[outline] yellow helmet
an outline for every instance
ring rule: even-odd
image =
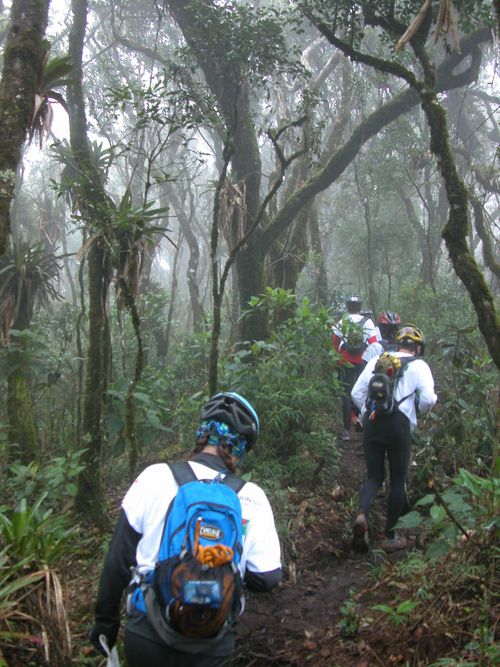
[[[413,325],[408,324],[401,327],[398,331],[396,335],[396,343],[400,344],[400,343],[404,344],[404,342],[410,342],[421,346],[421,352],[423,355],[425,343],[424,337],[422,333],[418,328]]]

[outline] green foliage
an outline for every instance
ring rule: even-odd
[[[151,372],[146,375],[133,394],[137,406],[136,419],[136,433],[139,440],[145,448],[150,448],[156,441],[161,433],[169,432],[170,430],[166,425],[170,420],[170,405],[165,393],[167,387],[160,374],[155,375]],[[123,433],[125,425],[125,411],[129,381],[124,378],[111,385],[106,394],[113,400],[108,401],[107,420],[107,435],[116,448],[116,452],[123,451],[125,444]]]
[[[23,560],[27,564],[36,566],[43,563],[50,565],[64,553],[68,552],[68,544],[76,535],[76,527],[67,527],[65,517],[61,516],[55,516],[52,509],[43,510],[42,506],[46,498],[46,494],[42,494],[30,507],[23,498],[13,510],[0,512],[0,540],[7,548],[9,557],[19,560]]]
[[[9,333],[9,345],[1,348],[0,361],[0,370],[6,375],[22,368],[28,368],[33,375],[42,370],[45,366],[50,355],[47,338],[35,329],[27,329],[23,330],[11,329]]]
[[[411,615],[413,611],[418,604],[418,602],[413,600],[405,600],[394,606],[382,604],[375,605],[370,608],[376,611],[380,611],[386,614],[391,623],[398,627],[402,624],[410,620]]]
[[[388,35],[393,37],[393,46],[399,33],[395,30],[395,26],[408,26],[415,18],[423,6],[420,0],[408,0],[396,3],[392,0],[380,0],[374,3],[370,0],[361,0],[357,2],[350,0],[314,0],[314,2],[302,2],[300,6],[307,6],[309,10],[322,17],[332,25],[332,29],[347,36],[350,42],[358,46],[363,38],[368,25],[373,25],[377,15],[379,21],[375,24],[385,26],[386,36],[379,37],[382,41],[386,41]],[[487,25],[494,27],[494,19],[491,4],[488,0],[458,0],[454,2],[458,23],[464,32],[469,32],[479,26]],[[431,8],[433,25],[436,21],[440,3],[433,3]]]
[[[426,556],[431,559],[447,554],[459,541],[488,542],[488,534],[494,534],[500,527],[500,479],[493,477],[481,477],[461,468],[450,487],[441,492],[435,490],[422,498],[416,504],[416,509],[400,518],[397,527],[402,528],[410,528],[423,527],[433,539],[427,550]]]
[[[419,283],[409,284],[400,289],[397,302],[394,309],[401,314],[402,320],[415,322],[424,332],[426,343],[425,355],[435,378],[438,401],[432,413],[420,419],[420,427],[414,435],[415,459],[417,463],[416,476],[419,483],[426,484],[428,480],[444,475],[453,476],[461,466],[473,471],[491,463],[494,447],[498,437],[495,424],[495,411],[498,382],[498,372],[491,360],[476,325],[476,317],[463,287],[455,280],[443,279],[441,288],[435,292]]]
[[[441,339],[452,340],[454,327],[466,331],[476,320],[474,311],[464,287],[448,272],[444,275],[439,275],[439,287],[434,291],[429,285],[425,285],[421,280],[413,278],[401,286],[391,307],[400,314],[403,322],[414,322],[423,330],[426,338],[431,344],[426,346],[426,353],[434,353],[438,348],[437,341]],[[468,341],[474,351],[478,349],[478,339],[471,336]]]
[[[286,479],[289,484],[305,486],[316,486],[320,471],[326,472],[334,465],[338,455],[329,428],[336,387],[332,379],[335,363],[328,334],[329,322],[327,310],[313,308],[305,298],[293,317],[275,331],[268,341],[261,341],[239,351],[227,362],[222,375],[223,386],[231,387],[249,397],[259,413],[262,424],[262,437],[254,457],[254,463],[274,472],[277,478]],[[251,308],[264,308],[271,314],[277,309],[290,306],[292,297],[285,290],[269,290],[259,299],[253,299]]]
[[[59,263],[53,252],[46,249],[42,243],[33,243],[20,239],[19,241],[13,240],[11,249],[0,257],[0,334],[3,338],[7,338],[11,328],[23,329],[29,325],[32,316],[35,300],[45,305],[51,300],[59,297],[54,283],[59,271]]]
[[[499,553],[496,541],[499,527],[500,485],[498,478],[475,475],[462,469],[451,486],[440,492],[435,488],[417,503],[416,510],[400,519],[400,527],[423,527],[430,541],[425,556],[419,551],[410,551],[405,559],[385,565],[386,575],[389,568],[390,590],[404,591],[406,599],[404,606],[383,604],[376,607],[385,614],[386,623],[398,626],[397,642],[401,648],[418,655],[425,645],[426,664],[439,665],[458,665],[467,664],[484,665],[497,664],[499,653],[495,638],[497,620],[495,594]],[[386,632],[379,622],[380,633]],[[415,632],[415,628],[424,628],[422,632]],[[404,623],[407,617],[412,623]]]
[[[154,125],[160,128],[167,128],[168,134],[179,130],[188,134],[190,130],[200,125],[208,126],[215,121],[215,115],[209,111],[214,105],[208,94],[200,87],[194,92],[190,86],[186,86],[185,78],[183,69],[177,64],[169,64],[164,72],[152,78],[148,85],[141,82],[123,84],[109,89],[107,94],[106,107],[117,119],[120,111],[133,109],[136,113],[134,131],[143,130],[149,126]],[[172,174],[154,170],[153,175],[156,182],[173,180]],[[124,150],[127,144],[123,144]]]
[[[46,574],[42,571],[36,571],[25,574],[24,570],[28,561],[24,560],[13,561],[8,556],[6,547],[0,553],[0,639],[3,645],[12,642],[17,642],[25,636],[25,632],[15,631],[12,626],[12,621],[19,617],[19,601],[33,585],[40,581]],[[2,655],[0,650],[0,667],[8,667]]]
[[[193,2],[191,6],[195,20],[204,26],[204,47],[208,53],[217,54],[224,62],[227,74],[233,73],[235,83],[243,77],[256,83],[261,83],[272,74],[287,72],[297,73],[302,71],[299,61],[289,58],[285,32],[290,16],[273,7],[260,7],[256,9],[249,4],[241,4],[234,2],[215,3]]]
[[[440,396],[440,412],[447,415],[446,419],[435,421],[430,431],[433,447],[437,457],[446,468],[454,472],[459,466],[466,466],[473,469],[481,460],[491,464],[495,444],[497,437],[495,421],[495,398],[498,385],[498,372],[491,360],[485,353],[482,357],[472,355],[470,346],[460,350],[460,340],[449,341],[444,349],[445,355],[445,363],[441,368],[441,375],[443,386]]]
[[[359,612],[359,605],[356,601],[352,599],[353,591],[351,590],[348,598],[344,600],[339,609],[341,619],[338,621],[337,626],[342,637],[346,639],[352,639],[357,635],[361,621],[361,618]]]
[[[11,341],[9,347],[0,349],[0,378],[4,378],[17,367],[23,366],[29,371],[38,433],[40,441],[47,444],[46,450],[40,452],[38,461],[60,455],[64,457],[70,448],[67,444],[75,441],[75,424],[78,395],[77,389],[78,367],[79,361],[75,347],[75,327],[77,312],[69,303],[63,302],[52,308],[35,312],[30,329],[22,331],[11,331]],[[4,406],[0,404],[0,420],[4,418],[2,410]]]
[[[65,511],[71,507],[77,490],[76,486],[77,478],[84,466],[80,462],[85,450],[70,452],[62,456],[55,456],[49,461],[42,464],[35,462],[25,465],[15,463],[5,466],[1,479],[3,492],[0,496],[5,502],[16,503],[25,498],[28,502],[32,502],[43,494],[45,505],[57,511]]]
[[[22,498],[13,509],[0,508],[0,636],[2,640],[2,649],[18,654],[23,652],[22,642],[28,642],[32,658],[20,661],[24,664],[42,664],[42,657],[34,655],[33,645],[43,649],[46,656],[61,653],[61,649],[69,656],[70,644],[66,614],[62,597],[62,588],[53,566],[61,563],[63,558],[73,554],[76,548],[75,544],[81,544],[78,528],[69,521],[67,514],[55,513],[52,508],[44,507],[47,494],[43,493],[31,504]],[[7,657],[7,664],[11,664],[8,653],[0,654],[0,666],[3,656]],[[49,659],[50,664],[56,664],[55,659]],[[51,645],[55,645],[53,654]]]

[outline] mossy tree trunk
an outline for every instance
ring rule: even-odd
[[[86,356],[82,423],[82,441],[79,445],[86,450],[83,460],[84,468],[80,474],[75,504],[77,511],[94,519],[99,526],[105,526],[101,485],[101,457],[103,444],[102,419],[109,370],[110,348],[106,307],[109,284],[107,275],[109,262],[108,249],[102,239],[97,238],[92,244],[87,254],[88,276],[88,314],[89,318],[88,341]]]
[[[72,0],[73,22],[69,37],[69,53],[73,68],[72,83],[68,88],[67,97],[70,121],[70,141],[74,157],[79,167],[79,175],[74,177],[73,196],[88,227],[90,242],[87,254],[88,276],[88,314],[89,318],[88,345],[86,356],[82,425],[82,442],[78,444],[86,449],[83,461],[85,467],[79,476],[76,500],[76,510],[93,519],[100,528],[105,525],[103,500],[101,486],[101,463],[103,443],[103,427],[104,407],[109,370],[110,348],[107,308],[108,296],[112,272],[109,246],[104,237],[105,229],[109,226],[112,203],[108,200],[100,177],[92,163],[90,146],[87,135],[87,124],[82,84],[82,56],[87,16],[87,0]]]
[[[47,49],[44,43],[44,37],[47,24],[49,0],[14,0],[11,8],[10,23],[3,58],[4,62],[0,86],[0,255],[5,253],[10,232],[10,207],[14,193],[15,177],[27,132],[31,124],[35,97]]]
[[[437,158],[439,168],[445,184],[449,206],[448,220],[442,231],[442,235],[455,271],[467,289],[478,319],[478,324],[492,358],[498,369],[500,369],[500,319],[496,310],[493,296],[468,244],[467,240],[470,227],[469,199],[467,189],[463,180],[459,175],[451,148],[447,120],[446,112],[437,97],[432,70],[429,65],[427,73],[428,84],[422,92],[422,107],[426,114],[431,133],[430,148]]]

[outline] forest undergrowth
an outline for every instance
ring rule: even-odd
[[[457,548],[433,561],[425,560],[426,539],[431,537],[420,527],[407,531],[410,549],[387,555],[377,547],[382,536],[386,492],[380,493],[373,510],[370,554],[359,555],[350,550],[351,525],[356,513],[358,489],[364,474],[361,435],[357,434],[350,442],[343,444],[338,477],[342,484],[334,482],[319,495],[295,499],[297,512],[289,525],[289,549],[285,556],[287,575],[278,591],[265,595],[251,595],[239,627],[240,643],[234,664],[249,667],[277,664],[300,666],[307,664],[327,667],[367,667],[372,665],[437,666],[483,666],[499,664],[497,624],[499,617],[498,547],[491,532],[484,536],[464,534]]]
[[[373,510],[370,554],[362,555],[352,552],[350,542],[352,521],[355,515],[358,491],[364,475],[361,434],[353,434],[351,441],[342,444],[338,473],[330,485],[318,492],[302,494],[292,488],[289,501],[293,508],[287,526],[287,537],[283,542],[285,577],[278,589],[268,594],[246,593],[246,609],[238,624],[238,641],[234,665],[240,667],[263,667],[269,665],[336,667],[369,667],[376,665],[431,666],[485,666],[498,664],[498,650],[495,646],[496,625],[499,615],[498,583],[495,579],[498,547],[492,541],[486,545],[478,535],[461,542],[459,548],[431,564],[424,559],[425,533],[422,527],[407,531],[411,549],[387,555],[378,548],[384,520],[385,492],[381,492]],[[72,635],[76,641],[79,657],[75,664],[96,664],[95,656],[86,643],[86,632],[91,619],[96,579],[99,569],[90,554],[104,551],[95,534],[86,557],[70,566],[81,574],[65,580]],[[112,489],[108,498],[110,507],[119,507],[121,489]]]
[[[402,665],[406,667],[445,666],[483,667],[498,664],[497,627],[499,615],[498,548],[492,531],[472,532],[464,529],[457,546],[445,553],[428,556],[429,547],[436,544],[435,537],[419,524],[405,530],[410,538],[410,550],[386,555],[378,547],[383,526],[385,491],[377,499],[372,516],[371,549],[367,555],[356,555],[350,548],[351,525],[357,509],[357,496],[364,473],[361,434],[355,433],[350,441],[341,444],[337,473],[329,482],[310,492],[289,487],[287,521],[281,529],[285,575],[279,588],[268,594],[247,594],[246,609],[238,624],[239,641],[234,661],[235,666],[256,667],[268,665],[316,665],[320,667],[368,667],[372,665]],[[88,527],[70,536],[77,544],[71,556],[59,561],[53,571],[59,575],[50,586],[33,581],[28,608],[33,616],[25,615],[25,630],[17,644],[9,642],[10,648],[4,649],[3,658],[7,667],[39,667],[47,665],[104,665],[88,645],[86,637],[91,620],[97,582],[109,539]],[[45,624],[45,631],[52,635],[51,645],[63,644],[68,634],[71,638],[73,660],[64,660],[64,653],[47,661],[43,648],[44,643],[33,629],[33,618],[42,611],[41,597],[52,590],[52,616]],[[112,525],[126,486],[111,485],[106,496]],[[443,501],[451,515],[460,507],[458,495]],[[431,496],[418,499],[415,509],[431,505]],[[16,619],[16,629],[24,626],[20,613]],[[475,489],[482,494],[484,504],[488,489]],[[51,554],[46,544],[46,560],[51,563]],[[416,524],[414,511],[407,515]],[[471,511],[463,499],[463,511]],[[38,575],[47,578],[51,570]]]
[[[272,337],[224,359],[222,387],[233,387],[251,397],[262,420],[262,438],[240,472],[260,484],[270,498],[282,543],[284,580],[271,594],[248,594],[233,665],[238,667],[276,664],[360,667],[399,665],[406,667],[486,667],[499,663],[498,634],[498,545],[500,482],[495,468],[497,377],[491,363],[468,343],[457,328],[455,338],[436,335],[427,355],[437,381],[439,400],[435,410],[421,421],[414,438],[409,489],[412,510],[401,519],[401,528],[410,539],[410,549],[388,556],[379,548],[385,513],[386,489],[379,495],[371,515],[370,553],[362,556],[351,552],[350,541],[364,469],[361,433],[353,433],[350,442],[337,441],[340,386],[327,337],[328,319],[322,310],[318,315],[305,301],[292,321],[275,331]],[[102,532],[94,523],[74,518],[76,483],[83,466],[82,450],[44,449],[36,460],[25,464],[15,461],[0,469],[0,667],[55,667],[103,665],[87,641],[99,576],[122,498],[129,485],[129,469],[123,433],[126,392],[118,381],[111,390],[107,416],[106,463],[101,472],[107,528]],[[199,377],[206,358],[206,338],[194,337],[178,347],[171,363],[161,371],[150,368],[136,393],[138,432],[143,448],[141,467],[157,461],[181,459],[191,447],[200,403]],[[56,418],[47,401],[46,415]]]

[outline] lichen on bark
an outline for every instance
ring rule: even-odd
[[[31,122],[35,97],[47,49],[47,43],[43,40],[47,24],[49,0],[14,0],[11,9],[10,21],[4,53],[4,62],[0,86],[0,173],[8,176],[0,181],[0,255],[5,252],[10,232],[10,205],[15,192],[10,174],[16,173],[21,157],[22,150]]]

